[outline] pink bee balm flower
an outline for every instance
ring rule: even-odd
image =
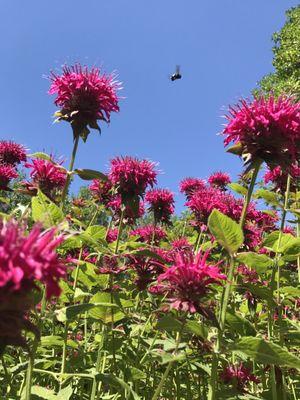
[[[194,193],[205,188],[206,184],[204,180],[197,178],[193,178],[187,177],[189,178],[186,178],[180,182],[180,192],[183,193],[184,193],[188,200],[189,200]]]
[[[94,179],[89,187],[90,190],[97,201],[105,205],[107,205],[112,199],[112,184],[109,180],[105,181],[104,180]]]
[[[286,168],[284,171],[279,165],[272,170],[269,169],[264,176],[264,183],[267,184],[271,182],[273,184],[276,191],[282,194],[284,194],[286,190],[287,186],[287,182],[288,174],[290,174],[292,179],[291,180],[291,184],[290,189],[292,192],[296,191],[299,184],[300,176],[300,167],[296,164],[292,164],[287,172]]]
[[[106,236],[106,239],[108,243],[111,243],[117,240],[118,234],[118,229],[116,228],[114,229],[109,229]]]
[[[174,212],[174,198],[173,193],[166,189],[154,189],[147,192],[145,198],[146,202],[150,205],[149,210],[154,213],[154,218],[155,222],[161,222],[168,223],[170,222],[170,218]]]
[[[220,281],[226,279],[226,276],[220,272],[218,265],[210,265],[207,263],[208,253],[203,254],[199,253],[196,256],[183,252],[177,254],[174,265],[170,267],[162,274],[157,278],[157,287],[159,293],[166,294],[169,298],[171,307],[180,310],[193,313],[198,312],[202,313],[202,309],[201,302],[211,289],[211,284],[220,284]]]
[[[148,186],[152,187],[156,182],[157,173],[155,170],[155,163],[147,160],[139,160],[129,156],[124,157],[117,157],[111,160],[111,164],[110,168],[109,177],[112,183],[116,188],[122,198],[122,202],[126,203],[137,197],[143,197]]]
[[[26,151],[24,147],[23,146],[12,141],[6,141],[2,140],[4,141],[0,141],[0,164],[10,165],[10,166],[14,167],[24,161],[26,161]]]
[[[299,159],[300,145],[300,103],[294,103],[292,99],[282,97],[277,100],[272,96],[267,99],[261,97],[250,102],[242,99],[239,105],[230,108],[230,113],[227,117],[228,123],[223,132],[226,137],[224,141],[225,145],[232,143],[241,145],[241,152],[249,161],[249,157],[252,161],[258,159],[265,161],[269,167],[273,168],[278,165],[286,168]]]
[[[151,225],[147,225],[138,228],[130,232],[130,235],[134,236],[138,236],[140,241],[145,242],[149,244],[159,244],[160,240],[166,238],[166,233],[163,229],[158,226]]]
[[[50,78],[52,82],[48,93],[56,95],[55,104],[62,109],[57,114],[59,120],[65,120],[71,123],[75,137],[80,135],[85,141],[89,132],[88,127],[101,131],[96,120],[104,121],[110,123],[110,113],[119,111],[117,91],[121,88],[120,83],[116,81],[113,74],[110,75],[102,74],[98,68],[93,68],[89,71],[88,67],[77,64],[73,66],[64,66],[61,75],[51,74]]]
[[[220,172],[216,172],[209,176],[208,183],[213,187],[218,188],[221,190],[226,190],[226,186],[231,183],[231,181],[230,176],[226,173]]]
[[[9,182],[13,179],[17,178],[18,177],[18,173],[16,171],[12,166],[8,165],[1,165],[0,163],[0,190],[10,190],[8,187]]]
[[[6,223],[0,222],[0,286],[2,292],[18,292],[31,289],[35,286],[36,282],[40,282],[46,285],[47,293],[47,297],[56,296],[60,295],[60,289],[58,283],[59,279],[65,276],[65,268],[55,251],[58,246],[62,243],[63,239],[61,236],[55,238],[56,230],[52,229],[42,234],[39,226],[34,226],[27,236],[22,228],[16,222],[12,220]]]
[[[124,210],[123,211],[123,219],[130,225],[134,223],[135,223],[136,219],[140,218],[144,215],[145,211],[144,205],[143,202],[139,202],[137,210],[132,209],[131,205],[129,204],[126,205]],[[118,195],[113,197],[111,201],[108,202],[107,207],[111,208],[112,211],[115,219],[119,219],[121,217],[122,211],[122,205],[121,196]]]
[[[243,392],[245,388],[245,387],[249,382],[260,383],[259,379],[252,374],[250,369],[245,367],[241,362],[239,365],[230,365],[226,367],[223,371],[220,376],[224,383],[227,384],[232,384],[239,390]]]
[[[50,195],[53,190],[59,190],[63,188],[65,184],[67,175],[66,170],[62,167],[50,161],[42,159],[35,159],[30,163],[26,163],[25,166],[31,169],[30,176],[33,180],[34,184],[36,184],[45,194]]]

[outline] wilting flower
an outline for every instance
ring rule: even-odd
[[[65,169],[59,165],[55,164],[50,161],[42,159],[35,159],[30,163],[26,163],[25,166],[31,169],[30,176],[32,179],[34,184],[43,192],[47,195],[50,195],[53,190],[59,190],[63,188],[66,182],[67,173]]]
[[[96,200],[106,206],[112,199],[112,183],[108,180],[106,181],[98,179],[94,179],[89,187],[89,188],[93,195]]]
[[[118,228],[114,228],[116,229],[109,229],[106,236],[106,239],[108,243],[111,243],[117,240],[118,234]]]
[[[111,112],[118,112],[119,110],[117,91],[120,89],[120,83],[116,81],[113,74],[108,75],[102,74],[98,68],[92,68],[90,71],[85,65],[84,67],[79,64],[72,66],[64,66],[60,76],[52,72],[50,78],[52,82],[48,93],[56,95],[55,103],[61,110],[56,114],[59,120],[65,120],[71,123],[73,128],[74,137],[80,135],[85,141],[89,132],[89,128],[100,130],[97,120],[101,120],[106,122],[110,122],[110,116]]]
[[[6,141],[2,140],[1,142],[0,140],[0,164],[4,164],[7,165],[14,167],[24,161],[26,161],[26,151],[24,147],[23,146],[12,141]]]
[[[270,169],[265,173],[264,178],[264,183],[267,184],[270,182],[274,185],[275,190],[282,194],[284,194],[287,188],[287,183],[288,173],[291,177],[291,181],[290,190],[292,192],[296,191],[299,184],[300,174],[300,167],[296,164],[292,164],[289,169],[283,169],[279,166],[278,166],[271,170]]]
[[[224,141],[225,145],[231,143],[238,144],[241,148],[241,154],[245,157],[247,161],[254,161],[258,159],[265,161],[271,169],[279,165],[284,168],[289,166],[299,159],[300,143],[300,103],[294,103],[292,99],[282,97],[277,100],[272,96],[267,99],[261,97],[250,102],[243,100],[236,106],[230,108],[230,113],[227,117],[228,123],[222,133],[227,136]]]
[[[205,188],[206,184],[204,180],[197,178],[193,178],[187,177],[189,178],[186,178],[180,182],[180,192],[185,194],[186,198],[189,200],[194,193]]]
[[[224,369],[220,376],[221,378],[225,384],[231,384],[241,391],[244,391],[246,385],[250,382],[259,383],[259,379],[252,374],[250,369],[246,367],[241,363],[238,365],[230,365],[224,368]]]
[[[220,272],[218,265],[211,265],[207,263],[208,253],[195,255],[183,252],[177,254],[175,263],[157,278],[157,285],[150,289],[153,292],[165,294],[169,297],[171,307],[180,310],[193,313],[198,312],[205,314],[205,310],[201,303],[211,290],[211,284],[220,284],[220,281],[226,279],[226,276]]]
[[[213,187],[218,188],[222,190],[226,190],[226,186],[231,183],[231,181],[230,176],[226,173],[219,171],[221,172],[216,172],[211,175],[210,176],[208,179],[208,183]]]
[[[13,179],[17,178],[18,177],[18,173],[16,171],[12,166],[8,165],[1,165],[0,163],[0,190],[10,190],[8,187],[9,182]]]
[[[162,239],[166,238],[166,233],[161,227],[152,225],[145,225],[147,226],[142,226],[130,232],[130,235],[134,236],[138,236],[140,241],[145,242],[149,244],[158,244]]]
[[[150,205],[149,210],[154,213],[154,218],[155,222],[161,222],[168,223],[170,222],[170,218],[174,212],[174,198],[173,193],[166,189],[154,189],[147,192],[145,198],[146,202]]]
[[[0,345],[5,346],[9,344],[25,346],[27,342],[22,335],[22,330],[30,330],[37,334],[37,330],[27,317],[26,319],[26,314],[33,306],[33,290],[38,288],[37,282],[39,282],[45,285],[47,298],[60,295],[59,281],[65,274],[65,267],[60,260],[56,252],[56,248],[60,245],[63,239],[61,236],[55,238],[56,230],[54,229],[42,233],[39,226],[34,226],[27,236],[22,226],[11,220],[8,222],[0,222],[0,229],[0,340]]]
[[[123,204],[128,204],[134,202],[138,202],[138,197],[143,197],[148,186],[152,187],[156,182],[157,173],[155,170],[155,163],[147,160],[139,160],[129,156],[124,157],[117,157],[111,160],[111,164],[110,168],[109,177],[113,185],[115,186],[118,193],[121,197]]]

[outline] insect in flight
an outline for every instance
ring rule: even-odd
[[[178,64],[176,67],[175,73],[173,73],[170,77],[171,81],[174,81],[182,78],[182,76],[180,72],[180,67]]]

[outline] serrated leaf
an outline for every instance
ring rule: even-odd
[[[220,245],[230,254],[234,254],[239,248],[243,244],[244,238],[243,232],[241,228],[237,223],[227,216],[223,214],[218,210],[214,209],[210,215],[208,220],[208,224],[210,231]]]
[[[226,317],[226,322],[230,327],[232,332],[235,332],[242,336],[254,336],[256,335],[256,331],[252,324],[246,319],[236,313],[234,315],[233,313],[227,312]]]
[[[64,215],[62,210],[40,191],[38,191],[37,196],[33,197],[31,201],[32,209],[32,217],[35,222],[40,222],[45,228],[49,228],[55,226],[64,220]]]
[[[244,355],[248,357],[255,362],[260,363],[267,365],[269,364],[273,365],[282,366],[293,368],[300,369],[300,359],[285,349],[274,343],[265,341],[264,339],[257,337],[244,337],[239,340],[231,345],[231,350]]]

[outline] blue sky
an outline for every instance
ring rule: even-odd
[[[84,2],[77,0],[53,0],[49,2],[3,0],[1,4],[0,45],[1,54],[0,79],[2,95],[0,99],[2,138],[11,139],[24,144],[32,151],[43,151],[51,152],[68,159],[72,145],[72,133],[67,123],[53,124],[52,116],[56,108],[51,97],[46,94],[50,83],[44,78],[51,69],[58,71],[62,64],[78,62],[89,65],[103,65],[107,73],[116,69],[124,87],[120,114],[113,115],[110,126],[102,125],[102,135],[92,131],[86,144],[80,143],[76,166],[80,168],[91,168],[106,172],[109,159],[117,155],[130,155],[157,161],[162,172],[158,185],[170,188],[176,195],[180,210],[183,203],[182,197],[178,195],[178,181],[187,176],[196,176],[205,178],[213,171],[226,170],[235,178],[241,169],[241,162],[235,157],[225,153],[221,137],[216,135],[222,128],[222,117],[229,103],[236,103],[240,96],[249,96],[259,79],[272,70],[271,33],[281,28],[285,20],[285,10],[297,5],[299,1],[254,0],[250,1],[232,0],[188,0],[154,0],[150,1],[132,0],[91,0]],[[176,63],[181,65],[183,77],[181,81],[171,82],[167,76],[174,71]],[[81,182],[75,181],[73,187],[75,191]]]

